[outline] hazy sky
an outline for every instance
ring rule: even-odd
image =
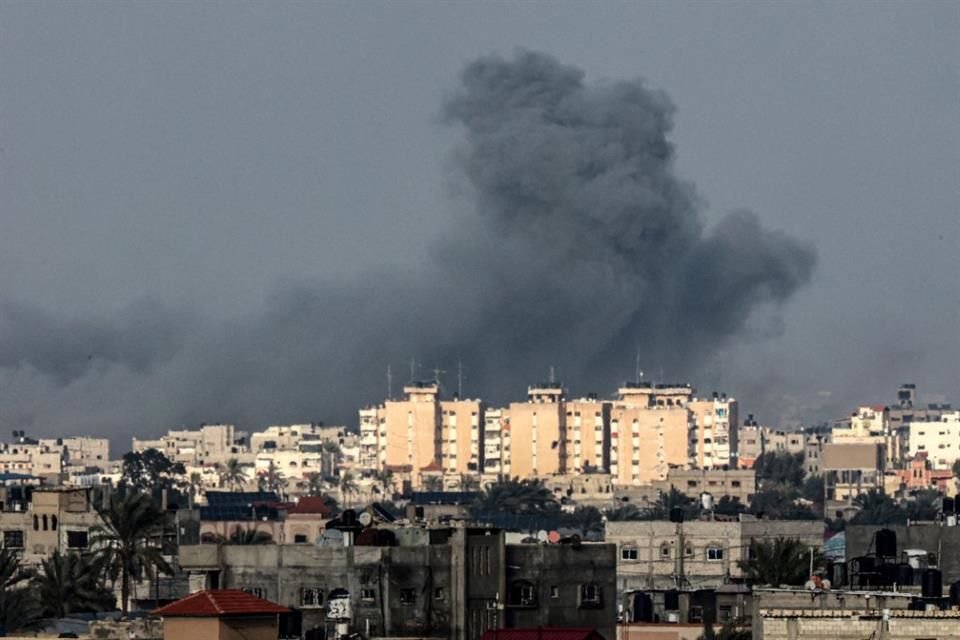
[[[756,308],[740,336],[691,370],[643,359],[648,377],[678,370],[704,391],[719,385],[769,422],[846,413],[860,403],[893,401],[896,384],[912,380],[932,399],[960,399],[960,3],[856,3],[177,3],[5,2],[0,12],[0,436],[17,427],[44,434],[107,433],[124,442],[131,432],[156,433],[177,422],[346,419],[334,391],[300,361],[290,370],[272,345],[226,359],[275,325],[260,322],[283,292],[321,282],[348,288],[361,274],[422,272],[441,237],[457,235],[465,203],[451,159],[463,133],[440,117],[465,65],[485,54],[513,55],[518,48],[544,52],[599,83],[642,78],[647,87],[667,93],[674,105],[675,172],[695,184],[707,228],[733,209],[755,210],[764,225],[815,247],[818,258],[811,279],[780,309]],[[355,366],[370,383],[361,396],[371,403],[382,399],[386,385],[376,353],[338,354],[337,367]],[[311,339],[310,330],[300,327],[282,347],[286,354]],[[300,380],[287,398],[269,382],[286,376]],[[443,301],[409,312],[443,317]],[[634,344],[624,345],[624,372],[632,371]],[[263,412],[249,408],[261,392]]]

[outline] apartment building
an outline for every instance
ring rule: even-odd
[[[912,458],[923,452],[933,470],[949,470],[956,460],[960,459],[960,411],[947,411],[942,413],[937,421],[921,422],[911,422],[907,427],[909,434],[909,452]]]
[[[36,564],[54,552],[85,551],[88,547],[90,529],[100,522],[95,503],[96,490],[88,488],[37,487],[0,487],[0,527],[3,548],[17,550],[26,562]]]
[[[779,521],[758,519],[743,514],[737,521],[692,521],[681,523],[662,521],[610,521],[605,523],[605,541],[617,545],[617,588],[620,593],[636,590],[688,587],[693,588],[715,588],[742,577],[739,561],[746,558],[752,540],[770,541],[780,537],[796,538],[811,548],[821,549],[823,545],[823,523],[819,521]]]
[[[690,446],[689,435],[695,426],[687,405],[694,390],[688,385],[652,385],[644,383],[624,385],[618,392],[618,399],[612,403],[610,414],[610,472],[617,485],[640,485],[665,480],[671,467],[687,468],[695,458],[695,449]]]
[[[691,443],[695,451],[695,465],[702,469],[710,468],[718,469],[735,467],[738,453],[738,435],[739,421],[737,401],[723,393],[714,392],[711,399],[692,398],[687,405],[693,415],[693,429],[691,433]]]
[[[510,403],[509,408],[511,451],[511,474],[522,477],[565,473],[567,468],[567,452],[565,392],[561,384],[551,382],[528,387],[528,401]]]
[[[591,394],[586,397],[566,402],[566,444],[568,456],[568,473],[604,473],[609,470],[610,460],[610,403],[599,400],[596,394]]]
[[[666,493],[673,489],[680,491],[691,497],[696,497],[705,492],[710,494],[717,501],[725,496],[738,499],[743,505],[749,505],[757,491],[756,474],[753,470],[732,469],[728,470],[718,469],[672,469],[668,471],[666,480],[654,483],[653,487],[662,493]]]
[[[166,457],[175,462],[180,462],[187,466],[198,467],[214,464],[223,464],[229,459],[249,452],[246,433],[236,430],[234,425],[224,424],[202,425],[198,430],[170,430],[166,435],[156,439],[143,439],[133,438],[132,450],[139,453],[153,448],[163,453]]]
[[[893,467],[905,456],[907,449],[907,440],[909,432],[909,427],[894,427],[889,420],[889,408],[880,404],[873,406],[861,406],[850,416],[849,423],[833,428],[831,435],[832,443],[845,444],[877,444],[882,445],[885,453],[886,466]]]
[[[64,457],[62,447],[56,445],[55,441],[41,441],[21,435],[9,443],[0,443],[0,472],[9,472],[32,475],[57,483],[64,466]]]
[[[480,473],[482,436],[481,426],[484,422],[484,405],[480,400],[454,399],[440,401],[440,420],[441,444],[439,456],[442,471],[446,474],[475,474]]]
[[[823,445],[822,470],[825,482],[825,512],[832,516],[835,510],[851,509],[855,498],[873,489],[882,491],[886,458],[883,445],[875,442],[859,443],[833,443]]]

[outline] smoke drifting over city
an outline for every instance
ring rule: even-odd
[[[511,58],[483,57],[467,65],[442,108],[442,121],[459,136],[452,156],[451,221],[422,268],[372,269],[345,281],[284,283],[257,311],[240,318],[211,320],[208,315],[136,301],[120,318],[57,318],[10,303],[0,313],[0,398],[11,426],[126,437],[133,431],[158,431],[179,423],[234,421],[246,427],[285,421],[356,421],[356,408],[378,402],[387,394],[387,365],[391,365],[394,395],[410,377],[433,378],[435,368],[448,391],[456,390],[458,363],[462,363],[464,394],[498,401],[520,398],[528,384],[546,378],[549,367],[577,393],[611,391],[619,381],[632,377],[637,350],[645,366],[661,366],[674,376],[691,376],[706,358],[741,335],[753,311],[782,303],[810,279],[816,258],[811,247],[765,227],[752,212],[737,211],[707,226],[694,187],[676,175],[670,138],[674,109],[668,97],[636,80],[594,83],[579,69],[539,53],[522,51]]]

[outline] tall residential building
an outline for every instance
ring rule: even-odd
[[[440,400],[441,434],[440,465],[444,473],[455,474],[480,473],[482,437],[481,427],[484,423],[484,406],[481,400],[463,400],[456,398],[452,400]]]
[[[559,383],[544,383],[528,388],[528,402],[509,404],[511,450],[510,455],[510,474],[522,477],[565,473],[567,469],[566,422],[564,390]]]
[[[946,470],[951,469],[954,462],[960,458],[960,411],[951,411],[942,413],[938,422],[913,422],[909,424],[909,451],[911,456],[915,458],[918,454],[925,453],[932,470]]]
[[[695,465],[702,469],[734,468],[737,464],[739,419],[737,401],[724,394],[714,393],[711,399],[693,399],[687,405],[693,415],[695,429],[691,434],[691,443],[695,450]]]
[[[665,480],[671,466],[687,468],[692,458],[688,435],[693,427],[690,412],[687,407],[693,391],[689,385],[669,385],[629,384],[619,390],[619,399],[612,404],[610,415],[610,472],[616,484],[627,485],[649,484],[658,480]]]
[[[382,405],[364,408],[359,411],[359,429],[360,433],[359,446],[359,463],[362,468],[381,470],[386,464],[386,448],[380,444],[386,442],[386,411]]]
[[[503,475],[510,476],[512,471],[511,458],[511,442],[509,410],[505,409],[486,409],[484,416],[484,421],[482,442],[483,450],[483,473],[495,476]]]
[[[385,438],[381,445],[384,449],[384,465],[398,467],[409,466],[415,478],[421,469],[432,464],[440,464],[439,455],[442,437],[440,425],[439,385],[434,381],[409,383],[403,390],[406,395],[405,400],[387,400],[384,406],[385,418]]]
[[[610,402],[599,401],[595,393],[584,398],[566,402],[566,447],[568,467],[566,472],[573,473],[598,472],[606,473],[609,469],[610,461],[609,451],[610,439]]]

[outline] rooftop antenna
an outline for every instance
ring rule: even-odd
[[[440,383],[440,374],[447,371],[440,369],[436,364],[433,370],[434,377],[434,381],[439,387]]]
[[[637,349],[635,363],[635,382],[639,385],[644,374],[640,367],[640,362],[641,352],[639,346]]]
[[[550,366],[549,371],[549,381],[552,385],[555,381],[555,368],[554,366]]]
[[[392,373],[391,366],[392,365],[388,364],[386,373],[388,390],[387,396],[387,400],[392,400]]]
[[[410,363],[410,380],[413,381],[416,379],[416,369],[417,363],[415,358],[411,358]]]
[[[458,359],[457,368],[458,398],[463,398],[463,370],[462,361]]]

